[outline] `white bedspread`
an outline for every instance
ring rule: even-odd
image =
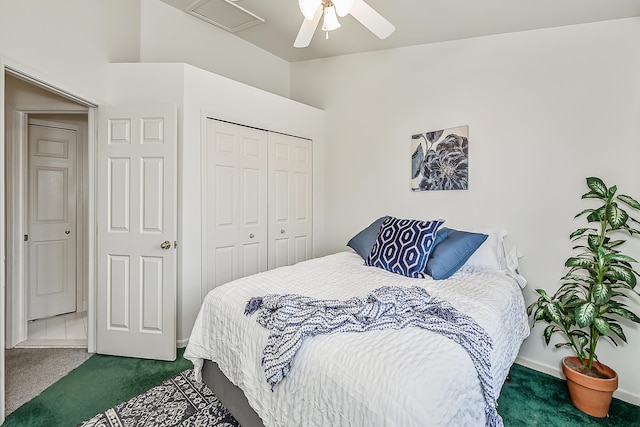
[[[274,293],[296,293],[324,299],[345,299],[355,296],[364,296],[373,289],[383,286],[422,286],[432,295],[445,299],[462,312],[473,317],[493,339],[494,345],[491,361],[495,389],[498,393],[529,329],[521,289],[513,279],[505,274],[463,270],[444,281],[408,278],[373,267],[364,266],[358,254],[348,251],[239,279],[214,289],[206,297],[193,329],[185,357],[193,362],[198,373],[205,358],[215,361],[226,376],[243,390],[249,402],[267,426],[485,426],[485,404],[476,370],[465,350],[454,342],[433,332],[418,328],[324,335],[307,339],[297,353],[288,376],[272,391],[266,380],[260,361],[270,331],[257,324],[254,317],[243,315],[244,307],[251,297]]]

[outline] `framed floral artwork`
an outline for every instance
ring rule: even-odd
[[[468,190],[468,125],[458,127],[412,135],[411,146],[412,175],[411,184],[411,191],[446,190]]]

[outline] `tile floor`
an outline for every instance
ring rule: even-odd
[[[55,347],[78,348],[87,346],[87,311],[82,312],[76,312],[28,322],[28,339],[18,344],[16,347],[28,348],[31,347]]]

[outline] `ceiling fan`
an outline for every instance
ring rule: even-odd
[[[377,36],[381,39],[385,39],[395,31],[395,26],[393,25],[370,6],[362,0],[298,0],[300,9],[305,18],[301,26],[294,43],[294,47],[303,48],[308,46],[322,17],[324,17],[322,28],[326,33],[328,39],[328,32],[336,29],[340,27],[338,16],[343,17],[350,14]]]

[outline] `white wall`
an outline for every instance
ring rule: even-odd
[[[139,56],[140,5],[138,1],[124,0],[63,0],[59,1],[39,0],[0,0],[0,57],[4,57],[7,63],[55,85],[96,102],[106,98],[106,64],[110,62],[137,61]]]
[[[202,184],[203,176],[201,158],[203,140],[201,125],[203,118],[207,116],[313,139],[314,171],[324,171],[324,116],[322,111],[200,69],[184,64],[111,64],[112,79],[110,103],[172,102],[177,104],[179,113],[178,165],[178,322],[177,333],[179,341],[184,342],[188,339],[202,301],[203,294],[202,261],[203,257],[202,226]],[[318,253],[326,244],[323,238],[324,220],[323,180],[314,180],[314,252]]]
[[[583,180],[590,175],[601,176],[609,185],[617,184],[619,189],[640,199],[640,169],[637,165],[640,154],[640,53],[634,46],[640,38],[640,18],[478,38],[318,60],[292,64],[292,98],[326,110],[326,162],[325,171],[327,252],[342,250],[350,237],[382,214],[428,219],[444,217],[448,226],[465,229],[479,226],[507,228],[523,252],[522,270],[530,283],[524,294],[528,303],[534,298],[534,287],[555,290],[564,271],[563,263],[572,251],[568,236],[580,224],[571,218],[589,204],[579,198],[587,190]],[[469,191],[410,192],[410,140],[411,134],[469,124]],[[637,368],[637,356],[640,351],[640,328],[634,324],[625,328],[629,343],[613,351],[609,342],[601,342],[598,356],[620,373],[620,397],[640,404],[640,372]],[[542,338],[543,325],[536,326],[519,355],[533,367],[557,374],[564,352],[545,347]],[[640,260],[640,242],[627,245],[629,252]],[[636,297],[634,307],[640,312],[640,298]]]
[[[107,64],[115,62],[184,62],[283,96],[289,95],[289,63],[229,33],[158,0],[0,0],[0,56],[10,65],[92,102],[101,104],[107,97]]]
[[[241,39],[236,36],[213,25],[157,0],[141,0],[141,62],[183,62],[283,96],[289,96],[289,85],[290,63]]]

